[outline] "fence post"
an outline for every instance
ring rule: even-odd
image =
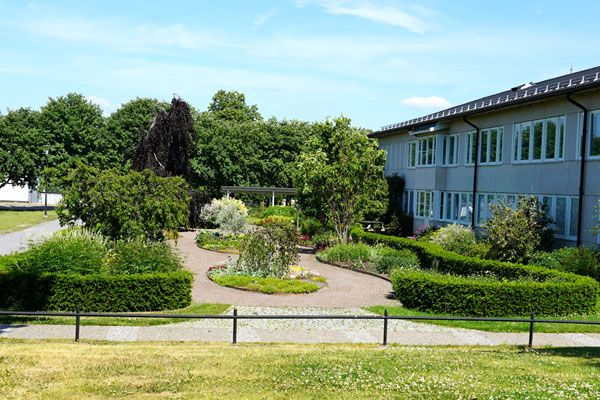
[[[530,319],[529,332],[529,338],[528,347],[531,349],[533,345],[533,341],[534,325],[534,317],[535,317],[534,313],[531,313]]]
[[[234,308],[233,313],[233,334],[232,343],[235,344],[237,343],[237,310],[238,309]]]
[[[386,346],[387,344],[388,338],[388,313],[387,309],[384,309],[384,324],[383,341],[383,345]]]
[[[76,318],[75,337],[75,341],[78,342],[80,337],[80,308],[78,305],[76,308]]]

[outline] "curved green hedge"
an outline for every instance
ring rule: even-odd
[[[351,231],[353,238],[372,244],[383,243],[391,247],[412,249],[419,256],[422,266],[428,266],[438,273],[426,271],[397,271],[392,274],[392,283],[397,297],[405,306],[431,312],[491,316],[526,315],[533,312],[539,315],[554,315],[587,314],[596,309],[599,286],[598,282],[590,278],[545,268],[469,257],[445,250],[436,244],[366,232],[358,228]],[[496,279],[473,278],[473,275],[492,276]]]
[[[48,273],[39,275],[16,272],[0,273],[0,307],[23,310],[33,310],[74,311],[78,305],[82,311],[98,312],[157,311],[183,308],[191,305],[192,274],[186,271],[179,271],[167,273],[134,274],[130,275],[89,275]]]

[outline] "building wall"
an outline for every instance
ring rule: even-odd
[[[478,193],[526,194],[552,196],[578,197],[580,165],[579,149],[582,115],[581,111],[564,98],[556,100],[512,108],[470,118],[469,120],[481,128],[503,127],[502,145],[503,161],[496,165],[478,165]],[[473,166],[466,164],[467,148],[467,132],[475,130],[462,120],[451,121],[446,128],[424,136],[436,135],[436,165],[411,168],[407,168],[408,142],[415,140],[424,134],[413,136],[406,131],[380,138],[380,146],[388,152],[387,176],[395,174],[405,177],[407,190],[431,191],[435,192],[434,213],[430,218],[421,218],[415,215],[415,229],[424,224],[443,223],[439,214],[441,192],[472,192],[473,184]],[[557,116],[565,116],[564,158],[559,161],[540,161],[520,163],[513,161],[513,140],[516,136],[515,123],[544,119]],[[600,157],[586,160],[586,173],[583,215],[583,241],[588,244],[597,244],[599,239],[588,230],[598,222],[595,207],[600,196]],[[442,157],[442,137],[458,133],[458,165],[445,167],[441,165]],[[600,90],[574,97],[591,110],[600,110]],[[572,236],[563,239],[573,240]],[[554,199],[549,202],[563,201]]]

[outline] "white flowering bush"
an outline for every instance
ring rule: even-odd
[[[213,199],[210,204],[205,205],[202,209],[200,217],[203,222],[212,224],[224,231],[231,233],[243,233],[246,229],[246,218],[248,215],[248,210],[242,201],[237,199],[231,199],[224,198],[220,199]]]
[[[431,237],[430,241],[439,245],[446,250],[455,252],[465,256],[480,257],[484,257],[487,251],[487,247],[484,243],[479,243],[474,233],[470,228],[455,224],[451,224],[436,231]]]

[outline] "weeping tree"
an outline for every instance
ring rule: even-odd
[[[160,109],[149,130],[142,140],[135,152],[132,165],[135,170],[140,171],[147,169],[162,177],[182,177],[190,184],[192,180],[192,172],[190,166],[190,160],[196,138],[196,133],[190,107],[186,102],[174,96],[168,111]],[[199,225],[199,213],[203,205],[210,202],[210,197],[205,194],[194,189],[190,189],[190,209],[189,226],[194,227]]]

